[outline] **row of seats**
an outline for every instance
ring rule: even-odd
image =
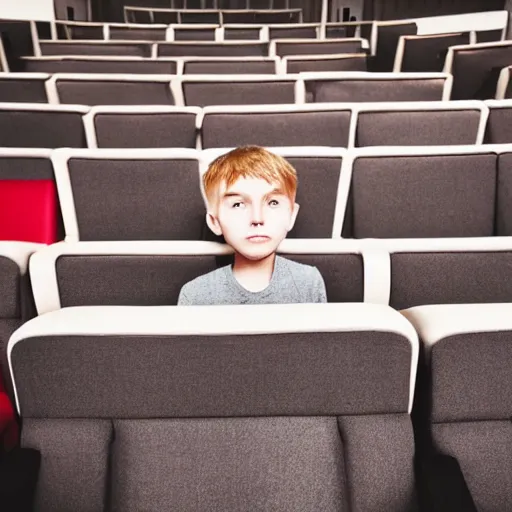
[[[178,148],[205,149],[219,147],[232,147],[255,144],[262,146],[325,146],[334,147],[471,145],[512,143],[512,100],[491,101],[367,103],[327,103],[300,105],[217,106],[212,107],[112,106],[89,107],[61,105],[0,103],[0,132],[3,147],[49,148]]]
[[[474,146],[340,149],[342,148],[270,148],[289,160],[297,170],[299,182],[297,201],[301,207],[297,221],[289,236],[293,238],[399,238],[485,237],[512,236],[512,168],[512,145]],[[215,240],[205,223],[205,208],[199,178],[212,160],[229,149],[192,150],[188,149],[59,149],[55,150],[4,148],[1,159],[1,208],[0,239],[51,243],[59,239],[58,210],[60,204],[67,241],[162,240]]]

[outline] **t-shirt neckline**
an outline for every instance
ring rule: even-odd
[[[269,294],[275,286],[275,282],[277,281],[276,276],[281,265],[281,257],[277,255],[275,256],[274,267],[273,272],[268,285],[262,290],[254,292],[247,289],[242,285],[238,281],[234,275],[233,268],[233,264],[228,265],[226,268],[228,277],[230,284],[236,288],[240,292],[245,295],[253,298],[259,296],[263,296]]]

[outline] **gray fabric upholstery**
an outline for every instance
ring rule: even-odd
[[[348,58],[330,59],[323,59],[320,57],[314,60],[307,59],[301,60],[291,60],[287,62],[287,72],[290,73],[311,72],[322,71],[359,71],[363,72],[367,71],[367,57],[360,55]]]
[[[285,104],[295,103],[295,80],[275,82],[269,80],[268,82],[196,82],[183,82],[183,90],[186,106],[234,105]]]
[[[350,510],[373,512],[402,510],[411,512],[417,510],[414,482],[413,459],[414,444],[412,428],[409,415],[383,415],[366,418],[355,416],[346,416],[338,418],[340,434],[344,444],[345,465],[350,486]]]
[[[498,156],[498,177],[497,198],[496,221],[496,234],[500,236],[508,236],[512,235],[512,153],[505,153]]]
[[[48,101],[45,85],[46,79],[37,79],[33,78],[29,79],[2,79],[0,75],[0,97],[2,102],[16,102],[39,103],[47,103]]]
[[[239,28],[225,27],[224,32],[224,40],[258,40],[260,33],[260,28]]]
[[[299,55],[322,55],[333,54],[356,53],[361,53],[362,49],[362,43],[358,40],[337,41],[329,40],[324,40],[326,41],[321,43],[315,42],[280,42],[276,43],[276,53],[278,56]]]
[[[154,148],[163,147],[190,148],[194,149],[196,145],[196,115],[192,113],[144,113],[122,113],[110,114],[104,113],[95,115],[95,125],[98,147],[102,148]]]
[[[457,100],[468,99],[491,99],[495,97],[496,89],[499,73],[503,67],[509,65],[512,61],[512,41],[509,46],[505,46],[478,48],[474,48],[456,51],[454,55],[452,70],[454,78],[451,99]]]
[[[490,154],[470,155],[414,156],[406,157],[369,157],[359,158],[354,162],[352,181],[355,238],[410,238],[492,236],[494,232],[496,181],[496,155]]]
[[[179,41],[215,41],[215,29],[197,29],[193,30],[189,29],[184,30],[180,30],[179,27],[174,27],[174,40]]]
[[[88,81],[60,79],[56,83],[60,102],[65,104],[100,105],[174,105],[174,100],[168,82],[141,82],[125,80],[113,81],[89,80]]]
[[[435,79],[393,79],[379,80],[373,79],[369,80],[359,79],[323,81],[320,79],[306,83],[311,94],[313,98],[308,98],[307,102],[371,102],[394,101],[441,101],[445,79]]]
[[[490,108],[490,111],[487,123],[486,130],[485,142],[492,144],[503,144],[512,143],[512,107],[506,108]]]
[[[456,34],[440,34],[434,37],[430,35],[424,38],[412,39],[406,40],[405,45],[401,71],[404,72],[442,72],[447,51],[450,46],[461,45],[470,43],[470,32]]]
[[[21,442],[24,447],[38,449],[41,453],[41,465],[38,480],[35,509],[39,512],[97,512],[106,510],[107,479],[109,468],[109,446],[113,439],[111,420],[66,419],[25,418],[23,425]]]
[[[70,43],[64,41],[57,43],[51,43],[41,42],[40,45],[42,55],[108,55],[128,56],[137,57],[151,57],[151,43],[117,43],[113,44],[109,43],[88,42],[80,43]]]
[[[393,69],[394,61],[397,47],[400,36],[405,35],[413,35],[417,34],[417,27],[416,23],[398,23],[395,25],[384,25],[376,27],[377,33],[377,42],[376,53],[374,61],[374,67],[373,71],[382,72],[391,72]]]
[[[51,148],[66,147],[81,148],[86,147],[85,136],[81,113],[71,112],[24,111],[12,109],[14,110],[0,110],[0,139],[3,147],[26,147]]]
[[[282,10],[281,12],[271,11],[265,12],[264,10],[258,11],[248,11],[240,10],[238,11],[228,10],[223,12],[223,24],[277,24],[300,23],[300,15],[298,11],[292,11]]]
[[[200,62],[194,61],[184,63],[184,74],[276,74],[276,67],[275,62],[271,61],[218,61],[212,62],[204,61]]]
[[[165,41],[166,37],[166,28],[157,28],[151,27],[137,28],[113,26],[110,26],[110,40],[119,40],[158,41]]]
[[[477,110],[462,110],[442,111],[426,110],[411,111],[371,112],[361,112],[358,117],[356,140],[356,146],[360,147],[367,146],[377,146],[388,145],[399,146],[476,144],[481,112]]]
[[[50,159],[41,157],[33,158],[0,156],[0,180],[53,180],[54,176],[53,167]]]
[[[0,318],[4,319],[7,318],[17,317],[21,315],[19,306],[20,300],[20,288],[19,290],[20,271],[18,265],[9,258],[0,255],[0,288],[2,292],[0,295]]]
[[[338,38],[355,37],[355,26],[353,32],[351,34],[351,26],[344,27],[342,26],[326,26],[326,38],[330,39],[333,38]]]
[[[68,164],[80,236],[80,240],[139,240],[200,239],[204,221],[205,209],[199,186],[198,162],[191,160],[92,160],[73,158]]]
[[[12,383],[7,356],[7,344],[13,332],[22,325],[22,321],[18,318],[0,318],[0,380],[2,378],[4,387],[10,399],[14,404],[14,396]]]
[[[505,98],[510,99],[512,99],[512,80],[509,78],[505,92]],[[510,74],[512,71],[512,66],[509,72]]]
[[[100,40],[104,39],[103,26],[72,25],[61,25],[57,24],[58,39],[86,40]]]
[[[180,12],[180,22],[184,24],[220,24],[221,22],[220,16],[219,12],[188,12],[185,10]]]
[[[399,310],[421,305],[434,304],[495,303],[512,302],[512,252],[478,252],[450,252],[396,253],[391,255],[391,287],[390,306]]]
[[[502,37],[502,29],[496,30],[490,30],[476,31],[476,42],[478,43],[487,42],[491,42],[500,41]]]
[[[349,110],[341,111],[308,112],[250,113],[216,113],[206,114],[203,120],[202,131],[203,148],[222,147],[232,147],[250,144],[265,146],[322,146],[347,147],[351,115]]]
[[[317,32],[315,27],[302,27],[300,24],[295,27],[269,27],[269,39],[298,38],[308,38],[317,39]]]
[[[221,57],[266,56],[268,55],[268,43],[255,42],[249,45],[226,45],[222,43],[213,43],[206,45],[197,45],[179,42],[175,43],[162,43],[158,44],[158,56],[217,56]]]
[[[339,512],[348,510],[342,495],[345,482],[342,448],[335,417],[269,418],[193,419],[172,420],[114,421],[116,438],[114,449],[112,472],[114,485],[112,495],[113,511],[136,512],[143,510],[167,510],[170,503],[175,511],[200,512],[313,511]]]

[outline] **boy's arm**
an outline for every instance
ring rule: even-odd
[[[327,296],[325,284],[322,276],[319,270],[315,266],[314,270],[314,274],[313,297],[313,303],[327,303]]]
[[[177,305],[179,306],[184,305],[192,305],[192,302],[187,295],[185,290],[186,286],[186,285],[181,288],[179,296]]]

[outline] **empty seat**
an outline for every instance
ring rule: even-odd
[[[347,158],[343,169],[338,200],[340,208],[347,203],[346,224],[342,229],[351,232],[354,238],[429,238],[452,237],[481,237],[494,236],[497,181],[497,156],[494,151],[475,146],[448,147],[442,146],[427,148],[364,148],[352,154],[353,159]]]
[[[268,55],[268,43],[264,42],[240,41],[229,41],[227,42],[175,42],[159,43],[157,49],[157,57],[163,57],[167,56],[174,57],[200,57],[204,56],[211,57],[237,57],[254,56],[263,57]]]
[[[57,38],[61,40],[98,40],[107,39],[105,36],[106,24],[102,23],[92,23],[68,21],[56,21],[55,26]]]
[[[179,24],[177,25],[172,25],[169,31],[168,40],[173,41],[216,41],[216,31],[219,25],[201,25],[183,26]]]
[[[72,147],[79,148],[86,147],[84,128],[82,118],[88,111],[87,107],[73,106],[58,106],[41,104],[9,103],[0,103],[0,140],[3,147],[51,148],[64,147]]]
[[[0,154],[0,240],[12,240],[50,244],[58,240],[58,222],[59,216],[58,201],[53,169],[50,159],[51,151],[47,149],[35,149],[3,148]]]
[[[512,100],[489,100],[484,103],[489,109],[489,115],[486,129],[485,142],[491,144],[507,144],[512,143]]]
[[[171,92],[170,83],[173,77],[168,75],[153,75],[67,74],[53,74],[48,83],[48,88],[52,103],[91,105],[174,105],[174,99]]]
[[[66,240],[104,241],[127,240],[198,240],[202,238],[205,221],[205,208],[200,189],[198,152],[190,149],[116,150],[72,150],[62,149],[54,152],[52,156],[54,164],[66,235]]]
[[[443,101],[449,98],[452,80],[450,75],[443,73],[366,73],[348,72],[346,73],[305,73],[300,76],[298,96],[308,102],[356,102],[409,101]]]
[[[222,22],[222,14],[219,10],[215,9],[186,9],[184,10],[180,10],[178,16],[178,23],[189,24],[213,24],[220,25]],[[158,12],[154,20],[158,20]],[[163,10],[159,12],[163,14]]]
[[[512,151],[510,146],[505,146],[499,151],[498,158],[498,179],[496,221],[496,234],[502,236],[512,236]]]
[[[501,99],[512,99],[512,87],[511,74],[512,66],[509,66],[502,69],[499,76],[497,88],[496,93],[496,99],[500,100]]]
[[[285,73],[320,72],[331,72],[354,71],[364,72],[367,71],[367,55],[363,53],[359,54],[308,55],[300,56],[288,56],[282,58],[281,71]]]
[[[303,13],[302,9],[267,9],[257,10],[242,9],[238,10],[222,10],[222,22],[225,24],[278,24],[299,23],[303,23]]]
[[[426,105],[422,102],[400,102],[392,104],[358,104],[355,108],[356,121],[355,140],[350,144],[357,147],[368,146],[390,146],[459,145],[483,144],[485,128],[489,110],[483,103],[476,101],[463,101],[461,102],[430,102]]]
[[[16,102],[39,103],[47,103],[48,99],[46,87],[46,83],[50,75],[42,73],[2,73],[0,76],[0,97],[2,102]]]
[[[172,85],[176,103],[193,106],[226,105],[291,104],[296,102],[296,85],[297,77],[293,75],[280,76],[266,75],[200,75],[188,76],[174,80]]]
[[[499,75],[503,67],[509,65],[512,61],[512,41],[493,43],[483,43],[475,45],[464,45],[451,47],[447,54],[444,71],[453,75],[453,87],[451,96],[452,100],[469,99],[491,99],[495,97]]]
[[[422,35],[413,35],[401,36],[399,40],[395,58],[393,72],[439,72],[443,70],[446,54],[450,46],[461,45],[470,43],[470,32],[463,33]]]
[[[138,7],[134,6],[124,6],[124,20],[126,23],[141,24],[152,24],[157,23],[166,25],[180,22],[179,11],[174,9]]]
[[[41,55],[45,56],[56,55],[87,55],[92,56],[105,55],[120,56],[143,57],[150,58],[152,53],[152,42],[128,42],[106,41],[46,41],[40,41]]]
[[[495,30],[484,30],[476,31],[476,43],[493,42],[500,41],[506,39],[504,30],[500,29]]]
[[[37,511],[46,512],[60,507],[80,512],[105,509],[110,502],[113,508],[127,512],[165,509],[171,501],[177,510],[222,510],[226,512],[252,511],[257,502],[262,510],[281,512],[293,510],[374,510],[384,504],[395,512],[404,512],[416,509],[413,433],[410,414],[418,354],[418,339],[410,324],[397,312],[388,307],[369,304],[296,304],[247,306],[135,308],[117,307],[66,308],[33,319],[11,337],[9,344],[20,413],[23,421],[22,447],[40,449],[42,460],[36,497]],[[298,318],[292,329],[288,318]]]
[[[348,147],[349,136],[352,114],[349,105],[297,105],[255,106],[237,107],[233,106],[204,108],[201,128],[202,148],[208,148],[249,145],[272,146],[317,146]]]
[[[345,39],[313,40],[293,39],[273,40],[270,42],[269,55],[283,57],[291,55],[320,55],[335,54],[362,53],[364,43],[362,39],[350,38]]]
[[[496,512],[507,510],[512,507],[510,476],[512,453],[512,425],[510,421],[512,406],[509,390],[512,385],[512,373],[509,368],[512,355],[512,304],[462,304],[455,306],[434,305],[417,307],[403,311],[404,316],[414,325],[421,339],[425,356],[418,375],[418,380],[426,383],[415,397],[415,407],[422,409],[434,451],[457,459],[476,509]]]
[[[370,42],[373,24],[374,22],[370,21],[362,22],[328,22],[326,25],[326,38],[362,37]]]
[[[269,39],[300,38],[310,38],[314,39],[318,37],[320,28],[320,24],[311,24],[294,24],[270,25],[268,26],[269,34]]]
[[[268,40],[268,35],[266,31],[266,27],[263,25],[254,25],[234,24],[228,25],[224,24],[219,30],[221,40]]]
[[[183,74],[197,74],[201,75],[214,74],[276,74],[279,60],[275,58],[253,57],[245,57],[241,58],[237,57],[214,57],[200,59],[188,58],[184,59]]]
[[[288,238],[325,238],[338,237],[337,226],[340,222],[343,213],[337,206],[337,200],[342,162],[346,156],[346,150],[339,148],[315,147],[269,147],[270,151],[274,152],[286,158],[297,171],[299,185],[298,186],[296,201],[300,206],[300,210],[293,228],[288,234]],[[201,155],[202,163],[202,171],[206,171],[208,164],[217,157],[229,151],[229,148],[204,150]]]
[[[94,107],[84,119],[89,148],[162,148],[166,147],[185,148],[196,148],[196,118],[201,113],[200,109],[192,107],[165,107],[161,106],[153,107],[136,106],[132,107]]]
[[[108,35],[110,40],[117,40],[156,41],[165,41],[168,27],[164,24],[160,25],[154,25],[120,24],[108,24]]]
[[[401,36],[406,35],[413,35],[417,34],[418,28],[416,23],[412,21],[375,21],[371,33],[372,38],[371,43],[372,55],[374,55],[373,66],[372,71],[381,72],[392,72],[398,43]]]

